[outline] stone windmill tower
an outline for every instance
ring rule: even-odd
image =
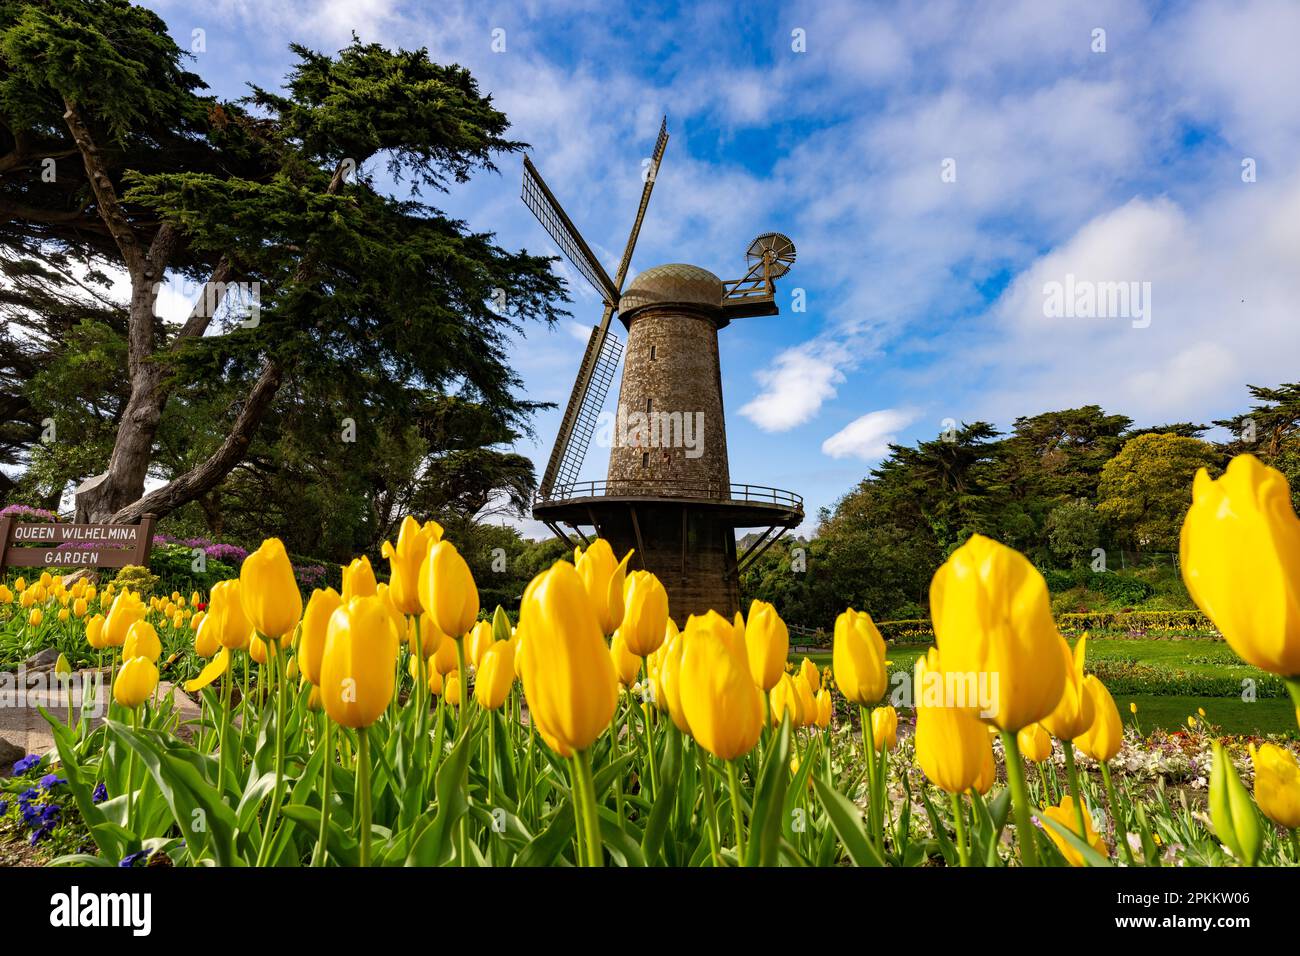
[[[665,122],[659,134],[632,230],[615,278],[609,277],[528,158],[524,160],[523,199],[574,265],[604,298],[604,316],[592,331],[533,509],[534,516],[570,545],[589,542],[592,533],[609,540],[619,555],[634,549],[631,567],[652,570],[665,585],[675,621],[712,609],[729,616],[739,609],[739,572],[803,519],[803,500],[795,493],[758,485],[732,483],[729,470],[717,332],[738,318],[778,314],[774,283],[795,261],[794,243],[780,233],[765,233],[750,244],[744,278],[726,281],[695,265],[663,264],[641,272],[626,290],[622,288],[668,138]],[[605,481],[576,481],[592,438],[608,434],[611,451]],[[612,416],[601,416],[606,396],[623,354],[625,358],[617,409]],[[736,529],[762,529],[743,553],[737,553]],[[627,332],[626,351],[609,327],[616,314]]]

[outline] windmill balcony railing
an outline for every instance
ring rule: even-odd
[[[752,484],[670,480],[623,480],[592,481],[564,484],[553,487],[548,495],[537,495],[536,503],[553,503],[576,499],[608,497],[634,497],[707,499],[763,505],[773,505],[791,510],[803,511],[803,497],[791,491]]]

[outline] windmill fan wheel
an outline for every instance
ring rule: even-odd
[[[790,238],[780,233],[772,232],[760,235],[752,241],[746,253],[746,264],[751,271],[760,266],[765,260],[768,264],[768,275],[772,278],[777,278],[787,273],[797,258],[795,246]]]

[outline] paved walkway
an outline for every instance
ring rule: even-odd
[[[55,749],[51,727],[38,708],[42,708],[63,721],[68,720],[68,695],[60,685],[50,686],[49,671],[28,671],[23,673],[27,687],[18,687],[17,675],[12,672],[0,673],[0,775],[8,775],[13,761],[29,753],[42,754]],[[96,671],[88,670],[79,673],[87,683],[89,699],[86,716],[97,724],[102,721],[107,708],[108,674],[104,671],[101,685],[95,685]],[[160,681],[158,693],[160,698],[174,691],[175,708],[182,724],[180,736],[189,736],[185,723],[199,718],[200,710],[197,704],[168,681]],[[74,721],[81,697],[74,688]]]

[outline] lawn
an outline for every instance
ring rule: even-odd
[[[1105,675],[1125,722],[1132,722],[1129,703],[1138,703],[1137,719],[1142,730],[1161,728],[1171,730],[1186,726],[1187,717],[1204,708],[1210,721],[1228,734],[1281,733],[1297,736],[1297,723],[1294,709],[1286,696],[1262,696],[1252,701],[1242,700],[1236,689],[1247,678],[1262,686],[1276,679],[1241,661],[1226,643],[1218,639],[1194,638],[1131,639],[1125,638],[1089,638],[1087,656],[1090,671],[1094,663]],[[889,645],[887,657],[892,671],[909,670],[928,645]],[[1138,667],[1147,678],[1144,683],[1158,685],[1159,693],[1134,692],[1112,679],[1111,674]],[[805,655],[821,666],[830,666],[831,652],[827,650],[790,655],[796,665]],[[1191,686],[1193,682],[1219,681],[1225,693],[1201,693]]]

